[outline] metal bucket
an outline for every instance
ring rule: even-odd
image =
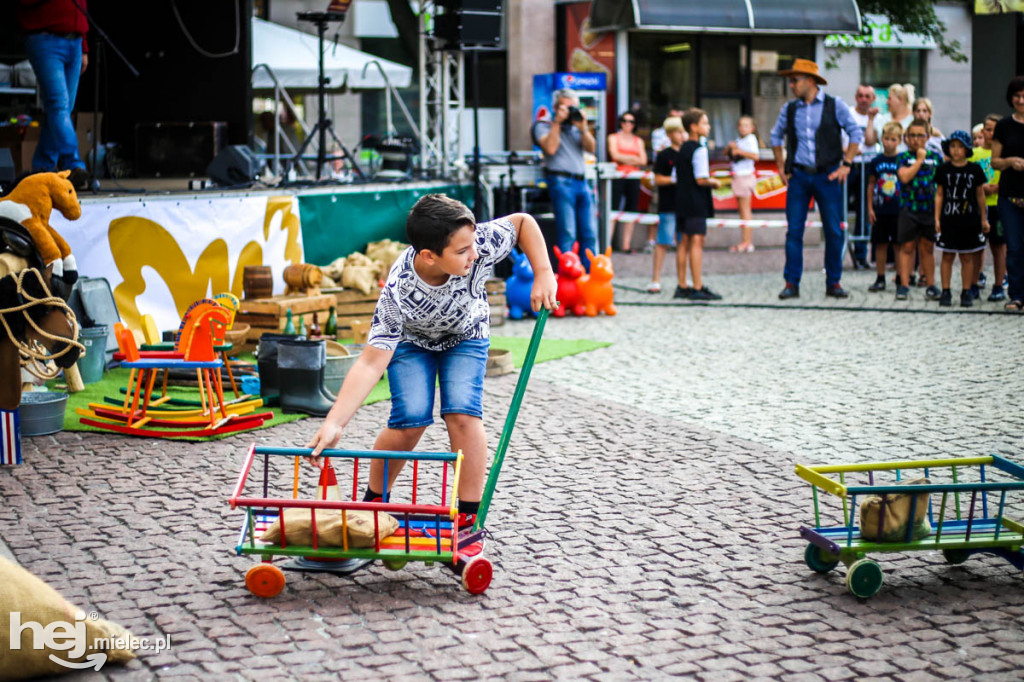
[[[22,436],[38,436],[56,433],[63,430],[64,419],[68,394],[61,392],[26,392],[21,395],[20,412],[20,426]]]
[[[337,395],[340,389],[345,377],[360,354],[358,351],[350,351],[352,354],[345,356],[328,356],[326,359],[326,364],[324,372],[324,387],[332,394]]]

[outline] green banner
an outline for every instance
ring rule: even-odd
[[[325,266],[338,258],[347,256],[356,251],[364,252],[369,242],[387,239],[406,242],[405,225],[408,212],[418,199],[427,193],[441,193],[472,205],[472,185],[440,184],[431,186],[420,183],[414,187],[399,185],[392,187],[376,185],[333,193],[299,195],[298,199],[303,240],[304,262]]]

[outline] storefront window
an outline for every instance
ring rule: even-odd
[[[632,33],[629,37],[629,66],[630,102],[638,103],[646,121],[642,121],[638,133],[658,127],[670,106],[676,105],[688,107],[696,105],[696,52],[698,45],[697,36],[682,34],[652,33]]]
[[[891,84],[913,84],[920,93],[923,85],[923,60],[924,50],[900,49],[873,49],[865,48],[860,51],[862,81],[877,88],[887,89]]]
[[[763,147],[767,147],[769,143],[769,134],[778,117],[782,105],[791,97],[784,77],[778,75],[778,71],[790,67],[795,59],[801,58],[814,60],[815,54],[815,39],[811,37],[785,37],[761,36],[753,38],[751,53],[751,76],[752,114],[755,120],[758,137]]]

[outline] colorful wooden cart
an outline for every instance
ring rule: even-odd
[[[272,563],[275,556],[301,558],[308,562],[299,566],[307,570],[328,570],[329,563],[352,559],[380,560],[390,570],[399,570],[409,561],[444,564],[461,577],[462,585],[472,594],[484,593],[491,581],[494,567],[482,553],[487,514],[539,346],[548,313],[543,309],[538,317],[483,492],[475,523],[463,528],[457,510],[462,454],[449,452],[404,452],[327,449],[321,453],[328,463],[351,462],[351,479],[343,490],[352,492],[348,500],[330,500],[322,476],[318,499],[300,498],[300,476],[310,468],[301,465],[302,458],[310,455],[311,449],[251,446],[243,462],[241,473],[229,501],[231,507],[243,509],[245,513],[235,551],[239,555],[259,555],[262,561],[247,572],[246,587],[257,596],[274,597],[285,585],[284,573]],[[396,497],[406,495],[401,483],[379,502],[361,502],[360,474],[362,461],[375,459],[384,461],[405,460],[412,466],[409,502],[396,501]],[[316,529],[318,512],[321,520],[340,513],[345,526],[347,514],[357,511],[374,513],[374,533],[371,547],[350,547],[347,533],[341,534],[342,546],[322,546]],[[286,509],[310,510],[311,545],[289,545],[284,528],[279,543],[261,542],[260,537],[276,521],[284,522]],[[388,514],[398,520],[398,531],[383,538],[379,532],[380,514]],[[248,485],[259,486],[262,494],[254,496],[244,494]],[[433,495],[423,493],[433,488]]]
[[[796,474],[812,485],[814,525],[800,527],[800,534],[808,543],[804,555],[806,566],[819,573],[828,573],[841,562],[847,567],[846,585],[856,597],[867,598],[877,593],[883,583],[882,568],[867,554],[930,550],[940,551],[948,564],[961,564],[974,554],[987,553],[1002,557],[1019,569],[1024,571],[1024,523],[1011,517],[1024,518],[1024,468],[998,455],[980,457],[917,461],[876,462],[844,465],[796,466]],[[877,531],[868,534],[873,537],[880,536],[886,501],[897,494],[910,495],[909,519],[915,519],[919,496],[927,494],[926,533],[922,538],[914,523],[907,523],[905,535],[896,540],[883,542],[865,539],[858,524],[858,502],[869,496],[880,496],[882,510]],[[908,485],[907,473],[922,475],[929,480],[924,484]],[[867,484],[854,484],[854,477]]]

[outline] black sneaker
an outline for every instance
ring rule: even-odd
[[[951,290],[947,289],[943,289],[939,299],[939,307],[950,307],[952,303],[950,302],[952,301]]]
[[[912,286],[916,286],[917,282],[917,278],[916,274],[912,274],[909,278],[909,286],[914,287]]]
[[[969,290],[971,295],[972,299],[976,300],[980,298],[980,290],[978,285],[972,285]]]
[[[886,290],[886,284],[884,276],[879,276],[873,284],[868,287],[868,292],[880,292]]]
[[[702,286],[701,290],[694,290],[690,296],[690,300],[701,301],[715,301],[723,299],[719,294],[715,293],[706,286]]]
[[[76,190],[79,191],[88,189],[89,185],[89,173],[83,168],[77,167],[72,169],[71,170],[68,179]]]
[[[907,300],[909,295],[909,287],[900,285],[901,286],[897,286],[895,300],[900,301]]]
[[[961,294],[960,301],[960,307],[972,307],[974,298],[970,290],[963,290]]]
[[[977,286],[982,289],[986,288],[987,284],[987,278],[984,272],[980,272],[978,277]]]
[[[826,297],[841,298],[848,298],[848,293],[843,289],[839,283],[837,283],[827,287],[825,293]]]
[[[996,302],[1001,301],[1006,299],[1006,294],[1002,286],[993,286],[992,290],[990,294],[986,299],[991,302]]]
[[[674,299],[690,299],[694,291],[691,287],[683,287],[677,286],[673,296]]]
[[[779,293],[778,298],[781,300],[785,300],[799,297],[799,289],[798,285],[789,284],[787,283],[783,290]]]
[[[925,295],[928,300],[938,300],[941,294],[940,290],[935,285],[931,285],[925,290]]]

